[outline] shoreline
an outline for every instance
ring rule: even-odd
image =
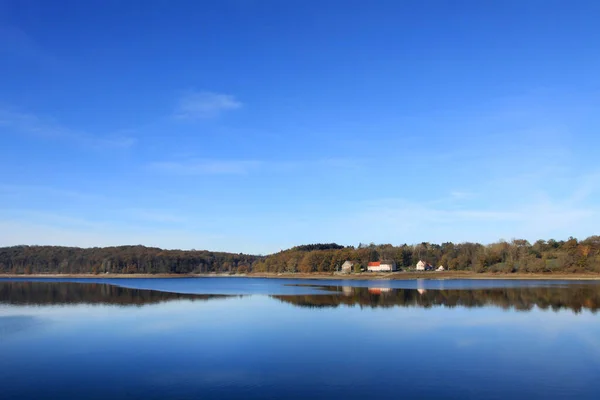
[[[404,272],[382,273],[341,274],[327,273],[261,273],[239,274],[145,274],[18,274],[0,274],[0,279],[7,278],[33,279],[46,278],[79,279],[150,279],[167,278],[171,279],[192,278],[254,278],[287,279],[330,280],[366,280],[370,281],[389,280],[415,280],[419,279],[434,280],[444,279],[453,280],[461,279],[474,280],[490,279],[497,280],[600,280],[600,274],[588,273],[513,273],[509,274],[493,273],[476,273],[465,271],[438,272],[432,271],[430,272]]]

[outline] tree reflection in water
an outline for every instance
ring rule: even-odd
[[[280,301],[300,307],[337,307],[341,305],[377,308],[378,307],[417,307],[428,308],[436,306],[457,307],[478,307],[491,306],[522,311],[528,311],[534,308],[558,310],[568,309],[578,313],[585,309],[596,312],[600,306],[600,285],[594,284],[579,284],[575,285],[538,287],[516,287],[460,290],[412,289],[371,288],[343,286],[314,286],[330,292],[330,294],[316,295],[296,295],[272,296]]]
[[[382,287],[363,287],[319,285],[293,285],[322,290],[322,294],[292,295],[270,295],[270,297],[295,306],[316,308],[346,306],[355,306],[376,308],[403,307],[415,307],[428,308],[436,306],[457,307],[479,307],[490,306],[521,311],[527,311],[534,308],[558,310],[567,309],[577,313],[585,309],[596,312],[600,306],[600,284],[574,284],[570,285],[535,286],[476,289],[397,289]],[[242,296],[211,294],[185,294],[142,289],[135,289],[106,284],[93,283],[0,281],[0,304],[26,305],[94,304],[128,306],[139,306],[179,300],[206,301]]]
[[[72,304],[93,304],[104,305],[137,306],[180,300],[205,301],[216,299],[222,299],[236,296],[221,295],[184,294],[151,290],[126,288],[108,284],[60,282],[9,282],[0,282],[0,304],[21,305],[49,305]]]

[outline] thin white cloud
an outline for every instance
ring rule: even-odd
[[[362,162],[354,160],[339,158],[323,158],[325,159],[307,160],[288,160],[284,161],[276,160],[224,160],[202,159],[194,159],[182,161],[161,161],[148,164],[151,170],[180,175],[243,175],[258,171],[265,172],[276,172],[285,174],[297,171],[306,171],[310,170],[323,172],[335,169],[358,169],[362,167]]]
[[[163,226],[151,228],[144,224],[129,223],[125,224],[119,221],[110,222],[84,221],[72,220],[67,216],[63,216],[59,225],[54,218],[50,217],[44,220],[21,217],[9,219],[0,219],[0,246],[27,245],[53,245],[87,247],[99,247],[129,245],[143,245],[168,249],[204,249],[208,250],[251,253],[261,250],[258,244],[250,236],[241,237],[218,233],[207,233],[199,232],[197,228],[179,227],[166,228]]]
[[[8,60],[14,58],[39,65],[43,67],[55,68],[60,66],[61,62],[55,56],[39,45],[33,37],[23,30],[17,27],[4,25],[6,26],[0,26],[0,55]]]
[[[232,95],[203,91],[189,93],[185,95],[180,99],[175,111],[175,118],[188,120],[212,118],[217,117],[225,112],[235,110],[240,108],[244,105]]]
[[[0,222],[17,221],[34,221],[55,228],[80,228],[84,229],[105,226],[106,222],[100,222],[94,221],[84,218],[63,213],[59,211],[44,211],[28,209],[0,209]]]
[[[245,175],[260,166],[261,162],[252,160],[195,160],[184,162],[157,162],[150,164],[150,168],[154,170],[166,173],[181,175]]]
[[[182,224],[190,220],[189,216],[187,218],[174,212],[167,210],[144,209],[136,208],[128,209],[122,211],[130,218],[142,221],[149,222],[167,224]]]
[[[461,200],[473,198],[475,195],[475,194],[471,192],[459,191],[452,191],[450,194],[451,198],[457,200]]]
[[[37,185],[24,185],[6,184],[0,183],[0,194],[7,196],[24,198],[33,196],[33,197],[56,198],[76,200],[95,200],[105,198],[103,196],[80,191]]]
[[[4,108],[0,108],[0,133],[24,134],[49,139],[70,141],[85,146],[95,148],[128,148],[132,146],[136,143],[136,139],[130,136],[116,135],[99,136],[83,131],[70,129],[64,126],[42,118],[34,114],[17,112]]]
[[[559,200],[539,202],[529,201],[520,204],[494,208],[473,205],[465,209],[446,209],[437,204],[421,203],[399,199],[395,200],[387,199],[383,201],[373,201],[363,204],[350,222],[342,221],[337,226],[349,230],[359,232],[365,241],[402,243],[400,242],[417,243],[422,241],[433,242],[455,241],[492,242],[501,239],[524,238],[530,240],[556,238],[563,239],[571,234],[583,237],[593,235],[600,221],[600,208],[584,204],[571,204]]]

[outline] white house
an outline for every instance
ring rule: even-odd
[[[419,271],[425,271],[426,265],[427,264],[423,261],[421,260],[417,263],[416,268],[416,270]]]
[[[382,262],[376,261],[378,262],[369,262],[368,265],[367,270],[370,272],[390,272],[395,271],[397,270],[397,266],[395,262],[393,261],[386,261]]]
[[[341,272],[344,273],[350,273],[352,272],[352,268],[354,264],[354,263],[350,261],[346,261],[342,264],[341,268]]]
[[[440,265],[437,269],[437,271],[445,271],[445,270],[444,266]]]

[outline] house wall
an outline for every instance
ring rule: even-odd
[[[396,270],[395,265],[391,264],[382,264],[378,266],[368,266],[368,271],[375,272],[387,272],[394,271]]]
[[[341,268],[341,271],[344,272],[348,273],[352,271],[353,267],[354,264],[350,262],[344,262],[344,263]]]

